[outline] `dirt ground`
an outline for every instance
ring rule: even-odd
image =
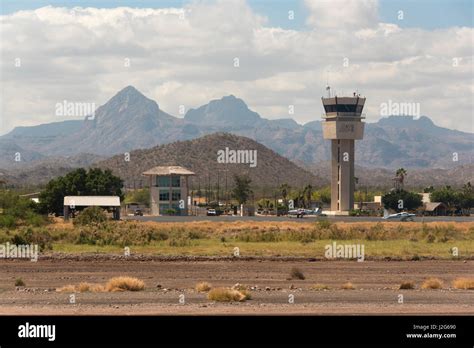
[[[113,258],[56,258],[52,257],[34,262],[23,260],[0,260],[0,315],[64,315],[68,314],[83,315],[99,314],[126,315],[150,315],[277,314],[307,314],[311,315],[352,314],[465,314],[474,315],[474,290],[453,290],[451,283],[456,277],[474,277],[474,260],[458,261],[427,260],[421,261],[338,261],[261,259],[249,260],[188,260],[133,259]],[[75,303],[70,303],[70,293],[57,292],[56,288],[82,282],[105,283],[110,277],[125,275],[141,278],[146,283],[146,290],[139,292],[91,293],[75,293]],[[238,283],[251,287],[252,299],[245,302],[233,303],[219,303],[208,300],[205,294],[194,291],[195,284],[205,280],[215,286],[231,286]],[[444,282],[443,288],[438,290],[420,290],[421,283],[428,277],[437,277]],[[288,280],[292,267],[298,267],[305,276],[306,280]],[[401,281],[412,281],[417,285],[415,290],[398,290]],[[329,286],[330,290],[315,291],[309,288],[316,283]],[[355,290],[342,290],[341,285],[349,281],[355,286]],[[14,287],[16,278],[21,278],[25,283],[25,287]],[[398,302],[403,294],[403,303]]]

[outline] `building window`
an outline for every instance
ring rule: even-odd
[[[156,179],[156,186],[159,187],[169,187],[170,185],[169,177],[167,176],[157,176]]]
[[[181,198],[181,192],[176,190],[173,190],[172,193],[172,200],[175,201],[179,201]]]
[[[160,190],[159,196],[159,200],[162,201],[169,201],[169,191],[165,190]]]
[[[180,184],[180,177],[178,176],[173,176],[171,177],[172,187],[178,187],[182,186]]]

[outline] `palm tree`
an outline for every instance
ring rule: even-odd
[[[279,189],[280,189],[280,193],[283,199],[285,207],[288,203],[288,200],[287,200],[290,189],[290,186],[287,184],[285,183],[281,185]]]
[[[407,175],[407,171],[403,168],[399,168],[396,172],[396,183],[400,185],[395,185],[399,187],[395,187],[398,189],[403,189],[405,176]]]
[[[309,184],[304,188],[303,193],[303,200],[305,208],[309,208],[310,202],[311,204],[312,192],[313,187]],[[307,201],[308,205],[307,207],[306,203]]]
[[[362,196],[359,192],[359,196],[360,200],[358,209],[361,210],[362,210],[362,206],[363,200],[362,201]],[[354,187],[359,184],[359,178],[354,176],[353,178],[354,182]]]

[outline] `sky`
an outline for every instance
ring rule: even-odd
[[[103,104],[125,86],[132,85],[159,104],[162,110],[181,118],[180,111],[198,107],[213,99],[232,94],[243,99],[252,110],[269,119],[292,118],[301,123],[321,119],[322,110],[320,97],[326,94],[325,87],[328,82],[336,95],[351,94],[356,91],[367,98],[365,110],[368,123],[380,119],[383,105],[417,104],[421,115],[427,115],[438,125],[457,130],[473,132],[473,99],[474,95],[473,72],[473,2],[469,0],[303,0],[109,1],[50,1],[0,0],[0,117],[0,135],[16,127],[72,119],[55,113],[56,107],[61,102]]]

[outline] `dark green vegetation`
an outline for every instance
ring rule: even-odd
[[[411,211],[416,209],[422,206],[422,197],[420,194],[406,191],[402,189],[398,189],[390,192],[383,196],[382,199],[383,206],[387,209],[391,209],[397,211],[403,211],[407,210]]]
[[[251,179],[247,176],[240,175],[235,175],[234,178],[234,188],[232,192],[233,196],[237,201],[238,205],[246,203],[252,193],[252,190],[250,189]]]
[[[45,214],[50,213],[57,215],[61,215],[63,211],[63,204],[64,196],[111,195],[119,196],[122,201],[123,197],[122,189],[123,183],[119,177],[114,176],[110,170],[102,170],[97,168],[89,169],[87,172],[84,168],[79,168],[68,174],[63,177],[62,176],[52,180],[47,184],[45,190],[41,192],[40,197],[39,211]]]
[[[433,189],[430,196],[432,202],[442,202],[447,205],[448,211],[452,212],[456,210],[462,210],[466,211],[473,207],[474,207],[474,189],[469,181],[462,188],[457,190],[449,186],[437,189]]]
[[[27,225],[38,227],[48,223],[47,217],[38,214],[38,207],[36,203],[27,198],[21,197],[18,195],[9,191],[0,191],[0,228],[12,229],[18,226]]]

